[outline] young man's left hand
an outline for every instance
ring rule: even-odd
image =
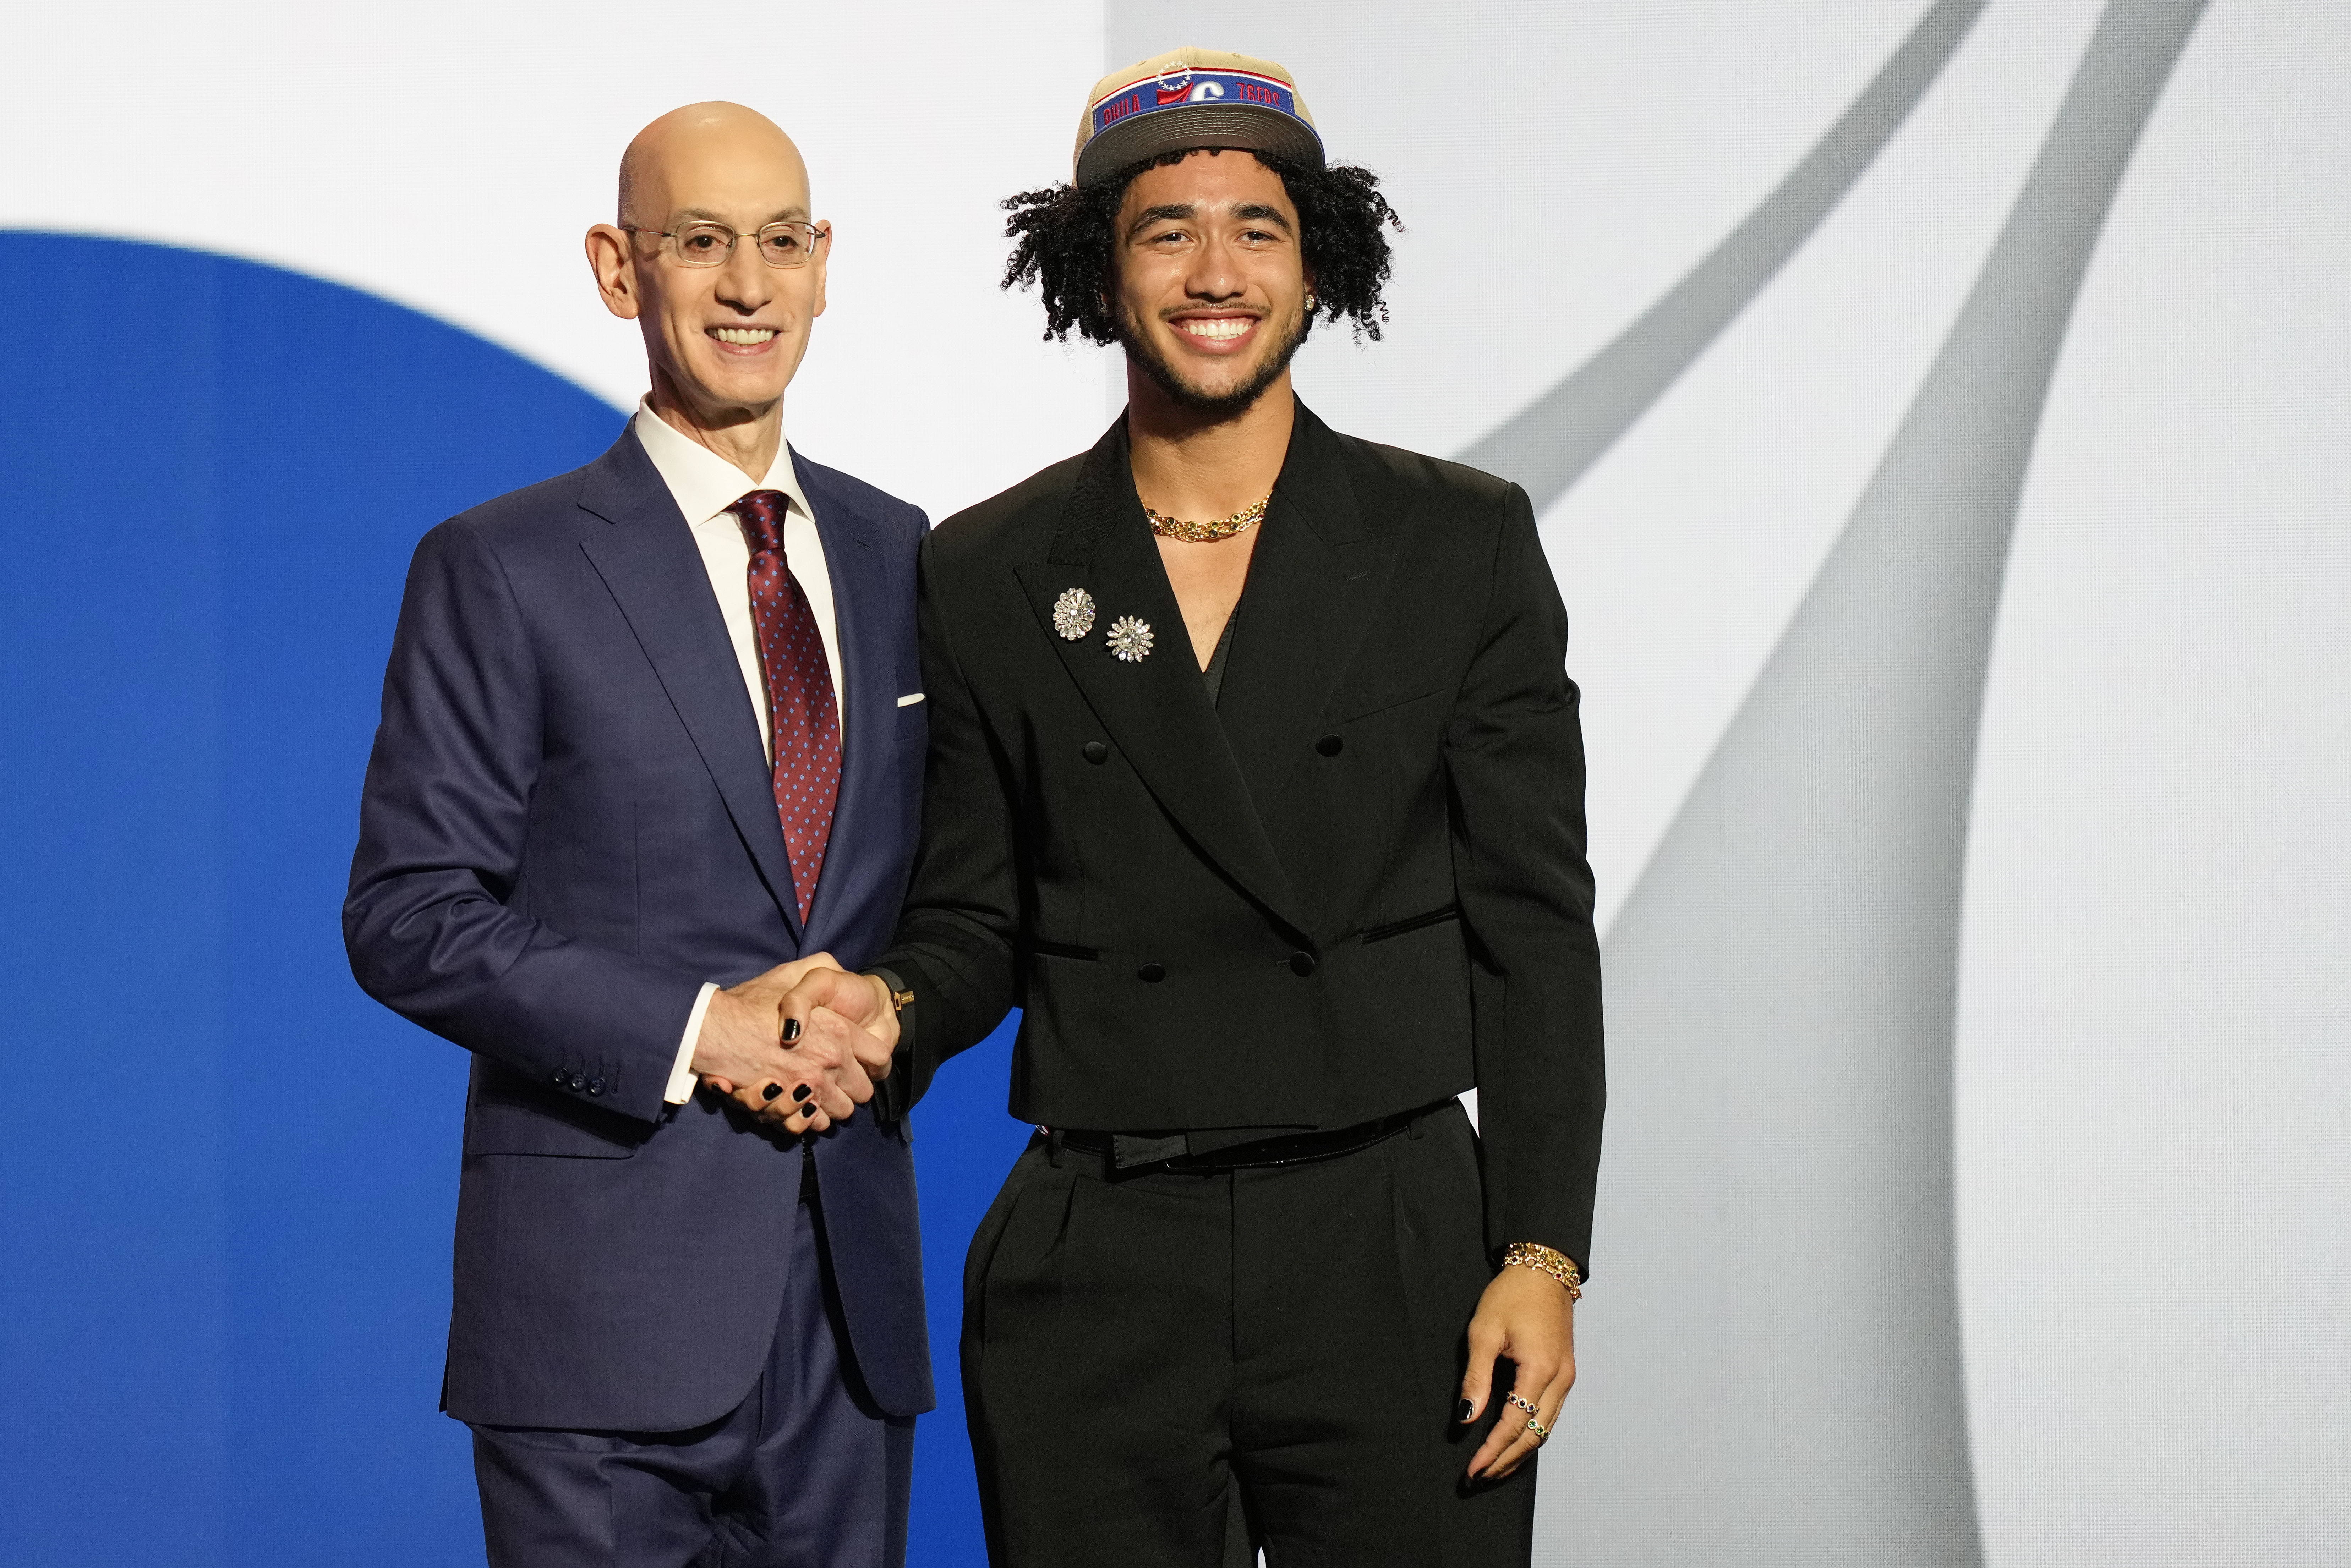
[[[1479,1419],[1492,1396],[1496,1360],[1507,1357],[1517,1368],[1510,1394],[1537,1406],[1533,1416],[1514,1404],[1499,1417],[1466,1472],[1473,1479],[1496,1480],[1511,1474],[1544,1440],[1528,1430],[1528,1422],[1537,1422],[1548,1432],[1554,1429],[1575,1375],[1573,1333],[1573,1299],[1558,1281],[1531,1269],[1506,1265],[1487,1287],[1468,1331],[1468,1367],[1462,1386],[1458,1417],[1464,1424]]]

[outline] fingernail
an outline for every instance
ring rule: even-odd
[[[765,1086],[762,1092],[763,1099],[771,1102],[782,1093],[782,1084],[776,1082],[770,1082]]]
[[[812,1086],[804,1082],[796,1087],[793,1092],[793,1096],[796,1102],[804,1102],[808,1100],[812,1092]]]
[[[800,1020],[788,1018],[783,1023],[781,1036],[782,1040],[787,1043],[796,1040],[801,1031]]]
[[[1456,1417],[1458,1423],[1468,1423],[1472,1417],[1475,1409],[1472,1401],[1467,1398],[1463,1398],[1458,1402]]]

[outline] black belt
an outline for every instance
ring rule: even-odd
[[[1077,1130],[1044,1130],[1056,1154],[1064,1148],[1104,1159],[1113,1170],[1163,1169],[1178,1174],[1215,1174],[1285,1166],[1332,1158],[1365,1149],[1411,1127],[1418,1119],[1456,1102],[1447,1101],[1343,1128],[1282,1135],[1196,1154],[1190,1153],[1186,1134],[1142,1135]]]

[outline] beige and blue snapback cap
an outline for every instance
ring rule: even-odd
[[[1074,150],[1073,183],[1081,187],[1106,179],[1123,168],[1165,152],[1206,146],[1267,152],[1318,170],[1324,166],[1323,144],[1289,73],[1276,63],[1222,51],[1184,47],[1103,77],[1090,92]]]

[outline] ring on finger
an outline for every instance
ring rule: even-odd
[[[1523,1430],[1533,1439],[1535,1447],[1540,1448],[1546,1441],[1552,1431],[1537,1418],[1530,1418]]]
[[[1540,1410],[1538,1406],[1513,1391],[1506,1396],[1507,1402],[1528,1415],[1531,1422],[1540,1416]]]

